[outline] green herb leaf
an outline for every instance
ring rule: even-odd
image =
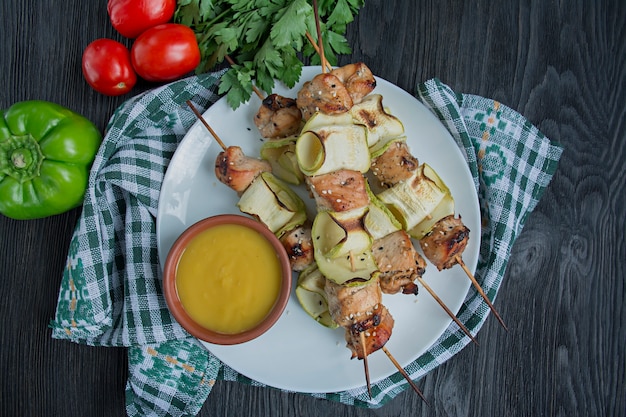
[[[307,29],[306,21],[313,16],[313,10],[306,0],[295,0],[284,9],[282,14],[271,29],[270,38],[277,48],[282,48],[294,44],[296,49],[301,49],[302,45]]]
[[[310,58],[311,64],[319,63],[319,58],[306,37],[307,32],[316,38],[316,28],[311,0],[178,0],[174,21],[190,27],[196,33],[202,56],[202,60],[196,71],[203,72],[211,70],[224,61],[227,54],[238,64],[228,70],[220,81],[219,94],[227,94],[227,102],[234,109],[251,98],[253,83],[267,93],[271,93],[277,79],[291,89],[299,79],[303,65],[302,58]],[[326,57],[332,66],[337,64],[337,55],[350,54],[351,50],[345,37],[346,27],[354,18],[364,4],[364,0],[317,0]]]
[[[235,109],[242,103],[247,102],[250,98],[252,90],[252,76],[253,74],[250,68],[238,66],[229,69],[223,76],[219,86],[218,93],[221,94],[228,92],[227,97],[227,101],[231,108]]]

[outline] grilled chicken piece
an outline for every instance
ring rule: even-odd
[[[383,347],[391,337],[394,321],[392,316],[385,306],[380,304],[369,317],[346,328],[345,337],[348,347],[352,353],[352,358],[364,359],[364,353],[369,355]],[[363,332],[365,337],[365,352],[361,343],[361,332]]]
[[[271,94],[263,100],[261,105],[254,119],[255,124],[264,138],[284,138],[299,133],[302,126],[302,114],[297,105],[296,100],[275,94]]]
[[[457,263],[456,257],[461,255],[467,246],[470,231],[463,223],[460,215],[457,219],[454,215],[449,215],[438,221],[433,227],[431,231],[420,240],[420,244],[423,252],[427,259],[435,265],[440,270],[451,268]]]
[[[379,284],[377,279],[372,279],[362,285],[343,285],[337,284],[327,279],[324,287],[327,297],[330,313],[335,322],[342,327],[348,327],[361,320],[368,318],[381,305],[382,295]]]
[[[216,159],[215,166],[215,174],[218,179],[241,195],[245,190],[260,173],[265,172],[271,172],[271,165],[266,161],[254,158],[248,157],[244,154],[240,147],[234,146],[230,146],[226,150],[219,153]]]
[[[329,173],[306,178],[306,181],[319,209],[317,210],[327,210],[335,212],[340,212],[367,206],[370,202],[364,177],[362,173],[358,171],[348,170],[340,170]]]
[[[349,92],[338,77],[330,73],[323,73],[317,75],[310,81],[305,82],[302,88],[297,95],[297,106],[301,110],[303,118],[307,120],[318,111],[327,114],[339,114],[347,112],[352,106],[353,102]]]
[[[293,271],[301,271],[303,270],[314,262],[314,256],[313,245],[311,235],[311,230],[310,225],[303,225],[293,229],[281,236],[280,240],[287,252],[290,261],[291,267]]]
[[[358,104],[367,95],[373,91],[376,86],[376,81],[374,76],[370,69],[362,62],[359,62],[346,65],[342,67],[332,70],[330,73],[336,76],[344,85],[348,91],[352,99],[353,104]]]
[[[414,280],[422,276],[425,271],[426,263],[422,257],[415,249],[409,235],[403,230],[399,230],[375,241],[372,246],[372,252],[381,273],[379,276],[380,286],[383,293],[390,294],[395,294],[401,292],[405,294],[412,294],[417,295],[418,287]]]
[[[418,160],[410,152],[407,144],[403,141],[398,141],[391,144],[385,152],[372,160],[371,166],[371,170],[373,174],[378,180],[382,187],[391,187],[395,184],[407,179],[411,177],[415,171],[419,166]]]

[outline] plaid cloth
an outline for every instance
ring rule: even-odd
[[[82,213],[71,242],[59,294],[56,316],[51,323],[53,337],[91,345],[128,347],[129,375],[126,390],[128,416],[192,416],[198,413],[217,379],[260,385],[224,365],[179,326],[169,313],[162,293],[155,227],[159,193],[167,166],[179,143],[197,118],[183,103],[190,98],[199,110],[204,111],[217,100],[216,85],[223,71],[184,79],[134,97],[122,105],[110,119],[104,141],[93,165]],[[417,96],[445,125],[465,155],[480,200],[483,223],[479,261],[475,275],[488,296],[494,300],[504,274],[512,245],[555,172],[562,151],[518,113],[496,101],[472,95],[457,94],[437,79],[418,85]],[[416,381],[461,350],[471,340],[452,324],[431,348],[405,369]],[[345,392],[310,395],[349,404],[374,408],[382,405],[409,387],[404,378],[398,373],[372,385],[371,401],[365,387]],[[475,290],[470,290],[457,316],[473,334],[477,333],[489,314],[489,308]]]

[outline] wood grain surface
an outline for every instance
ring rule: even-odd
[[[307,396],[218,381],[199,416],[508,416],[626,416],[626,340],[625,277],[626,245],[624,241],[626,210],[626,3],[622,0],[583,1],[513,0],[492,1],[414,0],[368,0],[358,17],[348,28],[353,55],[342,57],[341,63],[364,60],[377,75],[413,93],[417,83],[436,76],[456,91],[491,97],[522,113],[546,135],[566,147],[558,171],[516,243],[495,304],[510,329],[506,333],[491,316],[478,335],[479,346],[470,345],[417,383],[429,400],[427,406],[410,389],[376,411],[352,407]],[[42,220],[16,221],[0,216],[0,416],[123,416],[127,367],[125,349],[91,347],[52,339],[48,324],[53,316],[68,245],[80,208]],[[82,77],[80,63],[83,48],[91,41],[102,36],[124,41],[109,25],[105,1],[3,0],[0,4],[0,75],[0,109],[25,99],[43,99],[59,103],[89,117],[102,131],[114,109],[130,96],[108,98],[91,90]],[[133,95],[154,86],[140,81]]]

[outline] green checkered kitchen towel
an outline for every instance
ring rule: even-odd
[[[56,316],[51,323],[53,337],[91,345],[128,347],[129,374],[126,389],[126,408],[129,416],[192,416],[197,414],[218,379],[260,385],[224,365],[179,326],[168,311],[162,291],[155,227],[159,191],[167,166],[179,143],[197,118],[184,103],[190,98],[199,110],[204,111],[217,100],[216,85],[223,71],[187,78],[144,93],[125,102],[113,115],[92,169],[83,209],[71,242],[59,294]],[[562,151],[519,114],[498,102],[477,96],[458,94],[434,78],[418,86],[418,98],[435,113],[451,133],[466,157],[479,196],[483,218],[482,240],[476,277],[490,298],[495,298],[504,273],[511,248],[529,213],[533,210],[556,169]],[[435,345],[405,369],[412,379],[417,380],[461,350],[471,340],[452,324]],[[401,375],[395,374],[371,386],[374,397],[370,400],[365,387],[345,392],[310,395],[359,406],[379,407],[409,387]],[[457,316],[475,335],[489,315],[489,309],[476,291],[470,290]]]

